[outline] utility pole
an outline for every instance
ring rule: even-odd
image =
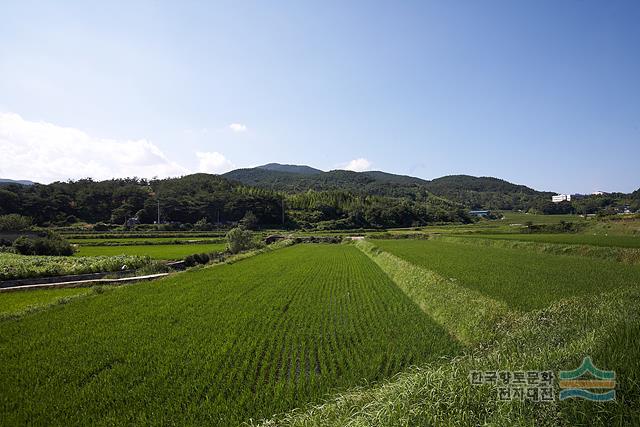
[[[285,219],[285,205],[284,194],[282,197],[282,225],[284,229]]]
[[[159,193],[159,189],[156,193],[157,201],[157,220],[158,228],[160,225],[160,204]]]

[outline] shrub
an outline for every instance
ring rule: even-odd
[[[252,230],[257,228],[259,223],[259,221],[256,215],[251,211],[247,211],[244,216],[239,222],[240,225],[245,228],[248,229]]]
[[[208,222],[207,218],[202,218],[195,223],[193,227],[193,230],[198,231],[210,231],[214,229],[214,225]]]
[[[231,253],[235,254],[245,250],[251,249],[254,245],[253,244],[253,233],[249,230],[247,230],[241,227],[237,227],[232,229],[228,232],[226,236],[228,249]]]
[[[44,237],[40,237],[32,238],[24,236],[21,236],[16,239],[13,244],[14,249],[20,254],[25,255],[57,255],[68,256],[74,254],[74,248],[65,238],[55,233],[50,232]]]
[[[93,226],[93,230],[96,231],[107,231],[109,230],[109,226],[106,224],[102,222],[98,222]]]
[[[32,219],[29,217],[17,214],[10,214],[6,215],[0,215],[0,231],[20,231],[25,230],[31,227],[32,223]]]
[[[205,253],[200,253],[202,254],[195,254],[187,256],[184,261],[185,266],[190,267],[200,264],[207,264],[210,260],[211,259],[209,254]]]

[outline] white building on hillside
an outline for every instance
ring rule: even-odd
[[[565,201],[571,201],[571,195],[567,194],[560,194],[552,196],[552,202],[557,203]]]

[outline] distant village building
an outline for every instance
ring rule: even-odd
[[[560,194],[552,196],[552,202],[557,203],[565,201],[571,201],[571,198],[572,196],[568,194]]]
[[[602,191],[595,191],[590,194],[595,195],[597,195],[595,196],[602,195],[608,194],[606,192]]]
[[[487,210],[472,210],[468,212],[470,213],[468,214],[473,215],[480,217],[485,217],[489,215],[489,211]]]
[[[137,217],[131,217],[133,218],[128,218],[125,223],[125,226],[128,227],[132,227],[141,223]]]

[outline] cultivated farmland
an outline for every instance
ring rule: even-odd
[[[446,278],[451,278],[460,285],[477,290],[490,297],[501,301],[514,308],[521,310],[528,310],[545,307],[560,299],[577,295],[598,293],[620,287],[634,285],[640,283],[640,267],[620,264],[612,261],[585,258],[576,256],[562,256],[493,247],[484,247],[431,240],[410,240],[375,240],[376,245],[414,264],[435,272]]]
[[[4,323],[0,331],[0,412],[5,424],[161,424],[236,425],[251,418],[257,419],[313,402],[317,402],[335,392],[385,378],[405,368],[457,354],[461,348],[444,329],[421,311],[373,262],[351,245],[299,245],[256,256],[230,265],[215,266],[140,285],[122,287]]]

